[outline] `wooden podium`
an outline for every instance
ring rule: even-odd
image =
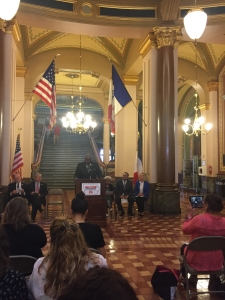
[[[76,179],[75,184],[75,193],[82,191],[84,192],[86,196],[85,198],[88,202],[88,214],[87,216],[86,221],[90,223],[97,224],[102,227],[106,227],[107,225],[106,216],[107,210],[107,206],[105,194],[105,180],[103,179]]]

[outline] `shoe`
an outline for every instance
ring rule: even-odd
[[[120,216],[124,216],[124,211],[121,211],[119,215]]]
[[[134,213],[128,213],[129,216],[134,216]]]

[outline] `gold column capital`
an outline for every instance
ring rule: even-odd
[[[6,21],[0,18],[0,31],[1,29],[4,33],[5,31],[7,24],[6,26]]]
[[[109,124],[110,123],[107,117],[103,117],[102,119],[102,123],[107,124]]]
[[[182,34],[180,25],[176,27],[155,27],[153,28],[154,34],[156,38],[157,42],[157,47],[158,49],[162,47],[169,46],[171,46],[175,48],[173,49],[177,49],[180,41],[182,38]]]
[[[210,103],[205,103],[200,105],[197,107],[201,110],[209,110],[210,106]]]
[[[135,75],[124,75],[123,78],[124,84],[127,85],[132,85],[136,86],[137,81],[138,83],[139,77]]]
[[[209,92],[214,91],[218,91],[219,83],[220,82],[212,81],[210,82],[208,82],[207,85]]]
[[[139,53],[143,56],[141,57],[145,57],[145,56],[149,51],[151,49],[157,48],[157,46],[156,37],[155,37],[153,32],[150,32],[146,37],[142,44],[139,48]]]
[[[22,66],[17,66],[16,69],[16,77],[24,77],[24,79],[27,72],[27,68]]]

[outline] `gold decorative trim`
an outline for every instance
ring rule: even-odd
[[[154,20],[154,21],[158,19],[157,14],[157,7],[149,7],[131,6],[119,6],[102,4],[98,4],[96,5],[97,9],[97,12],[96,17],[99,18],[123,20],[128,20],[139,21],[143,22],[143,19],[143,18],[125,17],[121,17],[105,16],[101,16],[100,13],[100,8],[114,8],[122,10],[124,9],[137,10],[144,10],[153,9],[155,12],[155,18],[144,18],[144,20],[148,21],[150,20]]]
[[[134,85],[136,86],[137,81],[138,83],[139,77],[135,75],[124,75],[123,77],[123,81],[125,85]]]
[[[16,69],[16,77],[24,77],[24,79],[27,72],[27,68],[22,66],[17,66]]]
[[[0,31],[1,29],[4,33],[7,25],[6,21],[0,18]]]
[[[80,12],[83,16],[88,17],[92,16],[93,12],[93,8],[92,4],[88,3],[89,2],[85,2],[83,3],[82,3]],[[90,8],[90,13],[85,13],[83,10],[83,9],[86,5],[87,6]]]
[[[74,0],[56,0],[54,1],[60,2],[73,3],[74,3]]]
[[[219,146],[218,144],[219,152],[219,173],[221,172],[225,172],[225,167],[223,163],[223,155],[225,152],[224,146],[225,142],[224,137],[224,126],[225,122],[224,109],[224,101],[223,97],[224,91],[224,82],[225,70],[225,66],[224,66],[219,75],[219,87],[218,106],[218,117],[219,137]]]
[[[13,32],[12,32],[15,43],[16,43],[20,42],[22,37],[21,35],[20,28],[18,24],[17,20],[15,20],[15,23],[13,27]]]
[[[158,49],[162,47],[169,46],[171,46],[175,48],[173,49],[177,49],[180,41],[182,38],[181,26],[176,26],[178,27],[155,27],[153,28],[154,34],[156,38],[157,42],[157,47]]]
[[[149,51],[150,49],[158,47],[157,46],[157,44],[156,39],[154,35],[154,33],[149,33],[146,37],[142,44],[139,48],[139,52],[142,56],[144,58]]]
[[[214,91],[218,91],[219,83],[220,82],[208,82],[207,85],[209,92]]]
[[[189,10],[193,10],[194,8],[194,6],[190,7],[189,7],[183,6],[185,7],[180,7],[179,12],[179,19],[177,20],[181,20],[184,18],[182,17],[181,16],[181,10],[185,10],[185,9]],[[216,4],[215,5],[211,4],[209,5],[201,5],[201,8],[204,12],[205,7],[206,8],[210,8],[224,6],[222,3],[222,5]],[[208,19],[219,18],[224,18],[224,14],[217,14],[215,15],[208,15],[207,17]],[[200,7],[196,7],[199,8],[200,8]]]
[[[205,103],[200,105],[197,107],[201,110],[209,110],[210,106],[210,103]]]

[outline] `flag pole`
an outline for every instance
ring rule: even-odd
[[[16,118],[24,106],[28,100],[31,100],[29,99],[33,96],[33,92],[32,91],[27,99],[26,99],[21,107],[15,116],[12,120],[12,122],[14,122]],[[57,54],[55,55],[53,60],[59,56],[62,54]]]
[[[138,113],[138,114],[140,117],[145,126],[147,127],[147,125],[144,120],[139,111],[138,112],[138,108],[132,98],[132,103],[133,103]]]

